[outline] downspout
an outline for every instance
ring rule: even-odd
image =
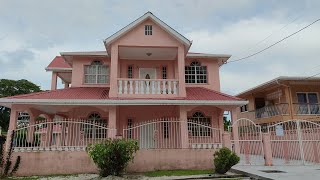
[[[292,97],[291,90],[290,86],[283,84],[279,83],[278,79],[277,78],[276,82],[278,85],[283,86],[287,88],[289,97],[288,102],[289,100],[288,105],[288,107],[290,111],[290,118],[293,119],[293,111],[294,113],[293,108],[293,102]]]

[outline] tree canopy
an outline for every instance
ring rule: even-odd
[[[27,94],[35,92],[39,92],[41,91],[40,87],[33,83],[29,81],[24,79],[18,80],[0,79],[0,98],[5,97],[23,94]],[[0,106],[0,127],[5,131],[7,131],[9,125],[10,115],[10,109],[2,106]]]

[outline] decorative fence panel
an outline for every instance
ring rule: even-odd
[[[314,122],[303,120],[291,120],[283,122],[268,126],[268,131],[270,134],[271,145],[273,160],[273,165],[301,165],[320,164],[320,125]]]
[[[255,124],[255,123],[248,119],[242,118],[243,119],[239,119],[233,123],[230,129],[232,133],[231,134],[231,141],[233,149],[240,157],[240,163],[238,164],[245,165],[264,165],[264,154],[263,150],[262,137],[261,126]]]
[[[14,151],[43,151],[58,150],[63,151],[72,150],[85,150],[85,147],[90,144],[99,142],[110,137],[114,137],[117,130],[108,128],[106,123],[102,122],[93,122],[88,120],[68,119],[64,120],[60,119],[56,119],[52,121],[38,121],[32,125],[32,124],[16,129],[13,143]]]
[[[163,118],[161,119],[155,119],[151,121],[142,122],[129,127],[123,128],[123,138],[130,139],[136,139],[139,143],[140,149],[178,149],[183,148],[182,143],[183,139],[186,139],[188,144],[188,148],[201,149],[206,149],[221,148],[221,130],[202,124],[189,121],[182,121],[177,118]],[[187,133],[183,133],[182,128],[187,128]]]

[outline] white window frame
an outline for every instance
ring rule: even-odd
[[[189,66],[185,66],[185,83],[188,84],[208,84],[208,73],[207,66],[202,66],[200,62],[198,61],[192,61]],[[204,76],[206,78],[201,80],[206,82],[198,82],[198,75]],[[197,70],[199,69],[199,70],[203,71],[203,68],[205,68],[205,74],[197,74]],[[194,73],[189,73],[187,69],[187,68],[189,69],[193,68]],[[190,79],[186,78],[191,76],[195,77],[194,78],[194,82],[189,82],[193,79]],[[198,65],[195,65],[196,64]]]
[[[145,35],[152,35],[152,25],[145,25]]]
[[[196,124],[191,124],[190,123],[191,127],[188,126],[188,131],[191,131],[191,136],[196,137],[210,137],[212,133],[211,123],[211,118],[207,116],[203,113],[201,111],[197,111],[193,113],[191,117],[188,117],[188,122],[194,123]],[[199,113],[204,116],[202,117],[198,116],[198,117],[193,116],[197,113]],[[204,120],[208,120],[207,124],[203,124],[206,122],[200,122]],[[188,124],[189,126],[189,123]]]
[[[109,75],[110,71],[109,66],[105,65],[104,65],[102,61],[98,61],[102,64],[96,65],[95,63],[99,60],[97,60],[93,61],[90,65],[85,65],[84,68],[84,84],[109,84]],[[86,68],[90,68],[91,67],[95,67],[95,71],[97,71],[93,74],[86,74]],[[86,76],[95,76],[95,82],[86,82]],[[99,67],[104,68],[106,68],[106,72],[108,73],[105,74],[99,74],[99,70],[98,72]],[[106,80],[107,81],[102,83],[98,81],[98,77],[100,76],[105,76]]]

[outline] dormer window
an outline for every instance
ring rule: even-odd
[[[109,67],[108,67],[102,63],[104,62],[98,60],[94,60],[90,65],[85,65],[84,70],[84,83],[87,84],[105,84],[109,83]]]
[[[207,66],[202,66],[200,62],[196,61],[192,61],[189,66],[185,66],[185,83],[203,84],[207,83]]]
[[[145,35],[152,35],[152,25],[145,25]]]

